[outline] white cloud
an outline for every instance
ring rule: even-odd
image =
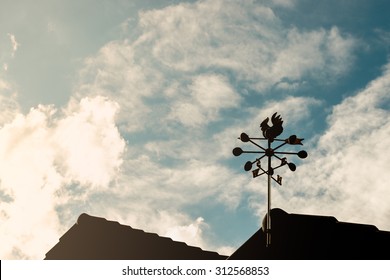
[[[212,74],[213,75],[204,75],[196,76],[188,87],[189,96],[181,96],[177,97],[169,116],[167,118],[177,120],[186,126],[194,127],[206,124],[218,120],[220,111],[226,108],[237,107],[240,103],[240,96],[235,91],[224,76]]]
[[[334,27],[328,31],[323,29],[307,32],[302,32],[294,28],[288,31],[286,41],[281,43],[285,45],[276,56],[276,59],[272,66],[272,76],[278,78],[281,82],[283,78],[295,81],[299,81],[304,77],[308,77],[318,79],[323,82],[328,83],[331,78],[336,78],[347,71],[350,67],[353,61],[353,57],[351,52],[356,44],[355,40],[349,36],[342,36],[337,27]]]
[[[94,96],[98,95],[107,96],[121,105],[121,109],[119,113],[120,124],[129,132],[142,130],[146,119],[151,110],[145,103],[145,99],[151,97],[162,82],[160,76],[162,75],[152,67],[149,61],[145,62],[142,56],[141,50],[136,49],[126,41],[121,42],[115,41],[109,43],[100,50],[96,56],[87,58],[85,62],[85,66],[80,72],[80,85],[76,92],[76,96],[80,99],[86,96]]]
[[[19,115],[10,123],[4,126],[0,131],[0,145],[1,149],[0,156],[0,168],[1,188],[12,200],[1,205],[2,219],[1,226],[3,245],[1,249],[2,258],[14,258],[14,250],[23,252],[23,258],[38,258],[41,248],[48,248],[49,244],[56,240],[58,221],[54,209],[52,192],[59,187],[56,183],[58,174],[52,163],[54,159],[54,150],[47,144],[49,136],[46,126],[46,113],[38,109],[30,112],[27,116]]]
[[[301,30],[295,27],[286,27],[271,8],[274,4],[267,2],[263,4],[253,1],[222,1],[216,0],[191,3],[182,3],[157,10],[139,12],[138,38],[113,41],[106,44],[97,54],[86,59],[85,66],[80,73],[80,81],[77,91],[78,97],[98,95],[108,96],[120,104],[119,121],[120,127],[130,133],[144,131],[150,128],[171,128],[172,122],[179,122],[185,126],[201,128],[221,119],[223,109],[234,108],[245,94],[256,95],[263,95],[273,87],[292,90],[298,90],[312,79],[325,83],[329,83],[350,69],[353,62],[353,52],[356,46],[356,40],[350,36],[342,33],[335,27],[328,29]],[[235,88],[238,84],[245,85],[244,93],[238,93]],[[281,1],[286,4],[291,2]]]
[[[181,102],[183,103],[177,103],[173,105],[172,111],[169,117],[170,118],[179,120],[183,125],[191,127],[196,127],[204,124],[209,121],[208,120],[205,116],[206,115],[202,114],[201,109],[197,106],[193,104],[189,103],[185,103]]]
[[[207,109],[213,109],[217,110],[225,108],[234,107],[238,106],[239,104],[240,97],[235,91],[229,84],[226,79],[226,78],[221,75],[202,75],[194,78],[193,82],[190,86],[192,96],[201,106]]]
[[[10,88],[9,82],[8,84],[6,81],[2,80],[0,80],[0,89],[1,91],[5,90],[9,90]]]
[[[11,56],[14,57],[20,45],[17,41],[15,35],[10,33],[8,33],[9,38],[12,45],[12,49]]]
[[[115,115],[120,106],[102,97],[96,97],[94,98],[85,98],[78,102],[71,102],[67,110],[68,117],[61,119],[58,123],[54,137],[58,147],[63,153],[61,161],[67,171],[67,176],[72,179],[83,185],[90,184],[94,186],[107,186],[110,181],[117,173],[118,169],[122,163],[122,159],[118,157],[124,149],[125,145],[124,141],[120,136],[115,124]]]
[[[8,33],[7,34],[7,40],[5,43],[1,42],[3,40],[0,40],[0,46],[2,49],[2,51],[0,55],[0,62],[2,65],[2,70],[3,70],[5,74],[9,69],[10,65],[9,64],[9,60],[14,59],[17,51],[20,46],[19,42],[16,40],[16,36],[14,34]],[[8,45],[11,44],[11,46]]]
[[[105,188],[116,177],[116,173],[121,161],[121,157],[124,147],[124,143],[120,136],[113,120],[117,105],[102,98],[85,98],[78,104],[71,104],[63,114],[59,114],[53,106],[39,106],[30,110],[26,115],[19,113],[11,121],[6,123],[0,130],[0,198],[2,202],[0,206],[1,231],[3,244],[0,251],[0,255],[5,259],[24,258],[43,259],[45,254],[58,240],[60,234],[63,230],[56,209],[60,205],[68,202],[67,191],[69,182],[78,182],[83,188],[87,188],[91,185],[96,187]]]
[[[387,65],[382,76],[374,80],[364,89],[353,96],[347,98],[334,107],[333,111],[328,120],[329,126],[325,133],[319,137],[317,146],[313,151],[309,151],[309,157],[295,172],[287,177],[285,187],[280,188],[280,195],[274,196],[275,202],[274,207],[278,206],[292,212],[332,215],[343,221],[373,224],[381,229],[390,230],[389,216],[390,210],[387,199],[390,195],[388,185],[390,178],[388,170],[390,163],[387,151],[390,144],[389,140],[390,126],[389,98],[390,84],[390,67]]]
[[[204,247],[202,236],[202,227],[206,226],[202,217],[198,217],[195,221],[195,222],[188,225],[182,226],[174,226],[166,231],[165,236],[169,236],[174,240],[179,241],[186,240],[190,245],[195,246]]]
[[[193,4],[181,4],[160,10],[147,11],[140,14],[140,25],[147,39],[145,41],[153,46],[152,52],[154,57],[163,64],[180,71],[191,72],[201,69],[215,68],[228,69],[235,72],[239,78],[247,82],[256,90],[265,90],[286,78],[300,81],[308,77],[328,81],[330,77],[336,77],[348,70],[352,60],[351,53],[356,43],[353,38],[340,34],[339,30],[335,27],[330,30],[323,29],[308,31],[302,31],[295,28],[285,28],[271,8],[252,1],[200,1]]]

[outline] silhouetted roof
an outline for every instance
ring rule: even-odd
[[[390,232],[380,231],[377,227],[370,225],[340,222],[335,217],[294,214],[289,214],[280,209],[271,209],[271,246],[266,248],[266,234],[261,228],[228,258],[231,259],[297,259],[304,260],[315,259],[319,260],[360,259],[390,259]]]
[[[390,232],[378,230],[376,226],[370,225],[340,222],[335,217],[295,214],[289,214],[278,208],[271,210],[271,246],[266,248],[266,235],[261,228],[254,234],[228,258],[246,260],[255,259],[293,259],[304,260],[315,259],[319,260],[358,259],[390,259]],[[189,246],[183,242],[174,241],[169,238],[159,236],[154,233],[149,233],[102,218],[81,214],[76,223],[61,237],[59,242],[46,254],[46,259],[136,259],[140,260],[153,259],[163,260],[168,259],[188,259],[193,260],[200,259],[207,260],[227,258],[215,252],[205,251],[197,247]],[[263,225],[267,224],[263,220]]]
[[[197,247],[190,246],[183,242],[178,242],[166,237],[162,237],[154,233],[148,233],[138,229],[134,229],[129,226],[122,225],[117,222],[111,221],[101,218],[88,215],[84,213],[80,215],[76,223],[61,237],[59,242],[51,250],[46,253],[46,259],[70,259],[74,260],[89,259],[93,260],[100,259],[115,259],[113,260],[136,259],[142,260],[153,259],[163,260],[172,259],[188,259],[192,260],[201,259],[209,260],[216,259],[226,259],[228,256],[222,256],[215,252],[205,251]]]

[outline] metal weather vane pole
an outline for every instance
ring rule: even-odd
[[[283,121],[281,117],[275,113],[271,117],[272,126],[268,125],[269,118],[266,118],[260,125],[261,130],[264,137],[263,138],[255,137],[249,137],[246,133],[242,133],[239,138],[244,143],[249,142],[261,149],[257,151],[245,151],[238,147],[233,149],[233,156],[239,156],[244,153],[251,153],[262,154],[262,156],[253,161],[247,161],[244,166],[244,171],[252,171],[253,178],[266,174],[268,179],[267,191],[268,193],[267,197],[266,242],[267,247],[270,247],[271,243],[271,218],[270,214],[271,206],[271,180],[273,180],[282,186],[282,177],[278,175],[276,179],[273,177],[274,173],[274,170],[283,166],[287,165],[291,171],[296,171],[296,166],[294,163],[288,162],[286,157],[281,157],[284,155],[297,155],[301,158],[307,158],[307,152],[303,150],[298,152],[285,152],[275,151],[287,144],[292,145],[302,145],[303,138],[298,138],[295,134],[286,139],[280,139],[276,138],[283,132],[283,126],[282,128]],[[280,160],[280,165],[272,168],[272,158],[274,157]],[[261,160],[266,157],[268,158],[266,170],[261,166]],[[264,148],[253,140],[267,141],[267,147]],[[281,144],[273,148],[272,147],[272,142],[282,142]],[[251,170],[255,162],[257,167],[255,170]]]

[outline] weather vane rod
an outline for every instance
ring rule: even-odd
[[[249,142],[261,150],[251,151],[243,151],[239,146],[233,149],[233,156],[239,156],[244,153],[253,153],[260,154],[263,155],[253,161],[247,161],[244,166],[245,171],[252,171],[253,178],[266,174],[268,179],[267,202],[266,231],[266,246],[270,248],[271,242],[271,218],[270,214],[271,206],[271,180],[273,180],[280,185],[282,185],[282,177],[278,175],[274,178],[274,170],[283,166],[287,165],[291,171],[296,171],[296,166],[293,162],[288,162],[286,157],[283,155],[297,155],[301,158],[307,158],[307,152],[303,150],[298,152],[281,152],[277,150],[287,144],[292,145],[302,145],[303,138],[299,138],[295,135],[292,135],[286,139],[280,139],[276,138],[283,132],[283,121],[280,115],[274,113],[271,118],[272,126],[268,126],[269,119],[268,117],[259,125],[263,135],[263,138],[257,137],[250,137],[245,133],[241,133],[239,139],[244,143]],[[278,166],[272,168],[272,162],[273,156],[280,161]],[[267,147],[265,148],[253,140],[267,141]],[[263,168],[260,161],[267,156],[267,167]],[[282,143],[273,148],[271,144],[275,142],[282,142]],[[253,164],[256,164],[257,169],[252,170]]]

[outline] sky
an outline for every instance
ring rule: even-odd
[[[0,259],[43,259],[46,253],[75,222],[81,213],[102,217],[222,254],[231,254],[259,228],[267,208],[267,182],[264,176],[253,179],[242,167],[247,160],[254,160],[253,155],[234,157],[231,150],[238,146],[248,150],[254,147],[237,139],[243,131],[254,138],[262,135],[258,124],[277,111],[284,120],[282,138],[295,134],[304,139],[304,147],[288,146],[285,151],[307,150],[309,156],[303,160],[293,155],[287,159],[297,165],[296,172],[280,167],[277,174],[283,177],[283,185],[272,184],[272,206],[293,213],[334,216],[340,221],[376,225],[379,229],[390,231],[390,158],[387,153],[390,142],[390,22],[388,18],[390,3],[385,0],[244,0],[240,1],[218,0],[188,1],[119,0],[49,1],[0,0]]]

